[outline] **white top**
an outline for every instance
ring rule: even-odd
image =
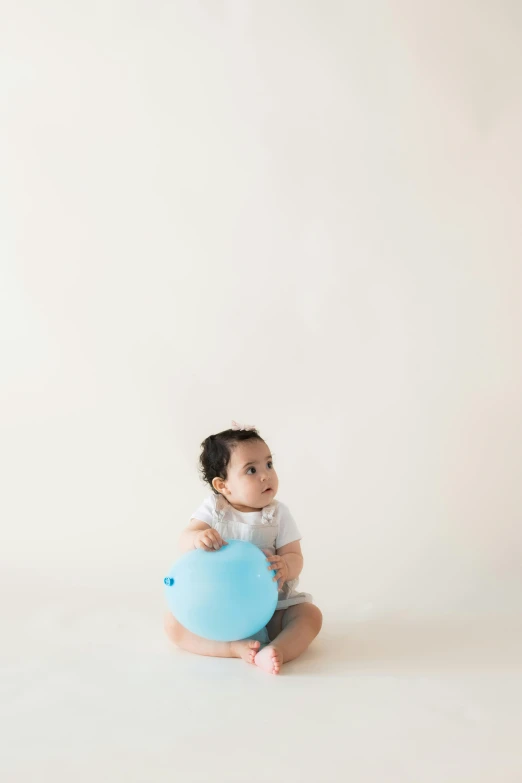
[[[228,503],[223,496],[213,494],[205,499],[199,508],[192,514],[192,518],[202,521],[214,528],[214,522],[219,522],[220,510],[226,510],[227,522],[235,527],[238,523],[252,529],[245,532],[250,540],[256,539],[254,528],[263,527],[263,534],[269,528],[274,535],[270,537],[269,542],[264,539],[262,548],[277,550],[292,542],[301,540],[302,536],[298,528],[294,518],[285,504],[275,500],[263,509],[251,512],[240,512]],[[245,540],[242,534],[241,539]]]
[[[259,511],[249,512],[239,512],[220,494],[212,493],[190,517],[199,520],[216,529],[224,540],[236,539],[250,542],[262,549],[275,554],[277,550],[292,542],[301,540],[302,536],[293,517],[285,504],[275,499],[267,506]],[[310,594],[297,592],[298,579],[294,579],[284,584],[279,594],[278,609],[282,609],[301,602],[312,602]]]

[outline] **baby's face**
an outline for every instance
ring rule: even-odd
[[[266,507],[274,498],[278,489],[278,477],[273,465],[270,452],[266,442],[259,440],[239,442],[233,450],[227,472],[224,495],[231,504],[237,507],[243,506],[237,510],[256,510]]]

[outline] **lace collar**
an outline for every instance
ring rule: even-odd
[[[236,511],[233,508],[223,495],[219,494],[214,494],[215,502],[215,511],[216,521],[222,521],[229,510]],[[261,524],[266,525],[273,524],[275,512],[276,512],[278,501],[274,499],[273,501],[261,510]]]

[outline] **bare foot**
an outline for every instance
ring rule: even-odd
[[[283,662],[283,658],[282,654],[278,648],[271,645],[269,645],[260,650],[255,657],[255,664],[267,672],[274,675],[279,674]]]
[[[253,664],[260,647],[260,642],[252,640],[239,640],[231,643],[231,649],[234,657],[241,658],[248,663]]]

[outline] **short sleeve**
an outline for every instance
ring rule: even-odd
[[[212,526],[214,515],[213,516],[214,508],[214,499],[211,495],[205,499],[205,500],[195,512],[191,515],[191,519],[196,519],[200,521],[204,522],[210,526]]]
[[[293,517],[288,508],[285,504],[279,502],[279,528],[275,546],[276,550],[281,548],[286,545],[295,541],[301,540],[302,536]]]

